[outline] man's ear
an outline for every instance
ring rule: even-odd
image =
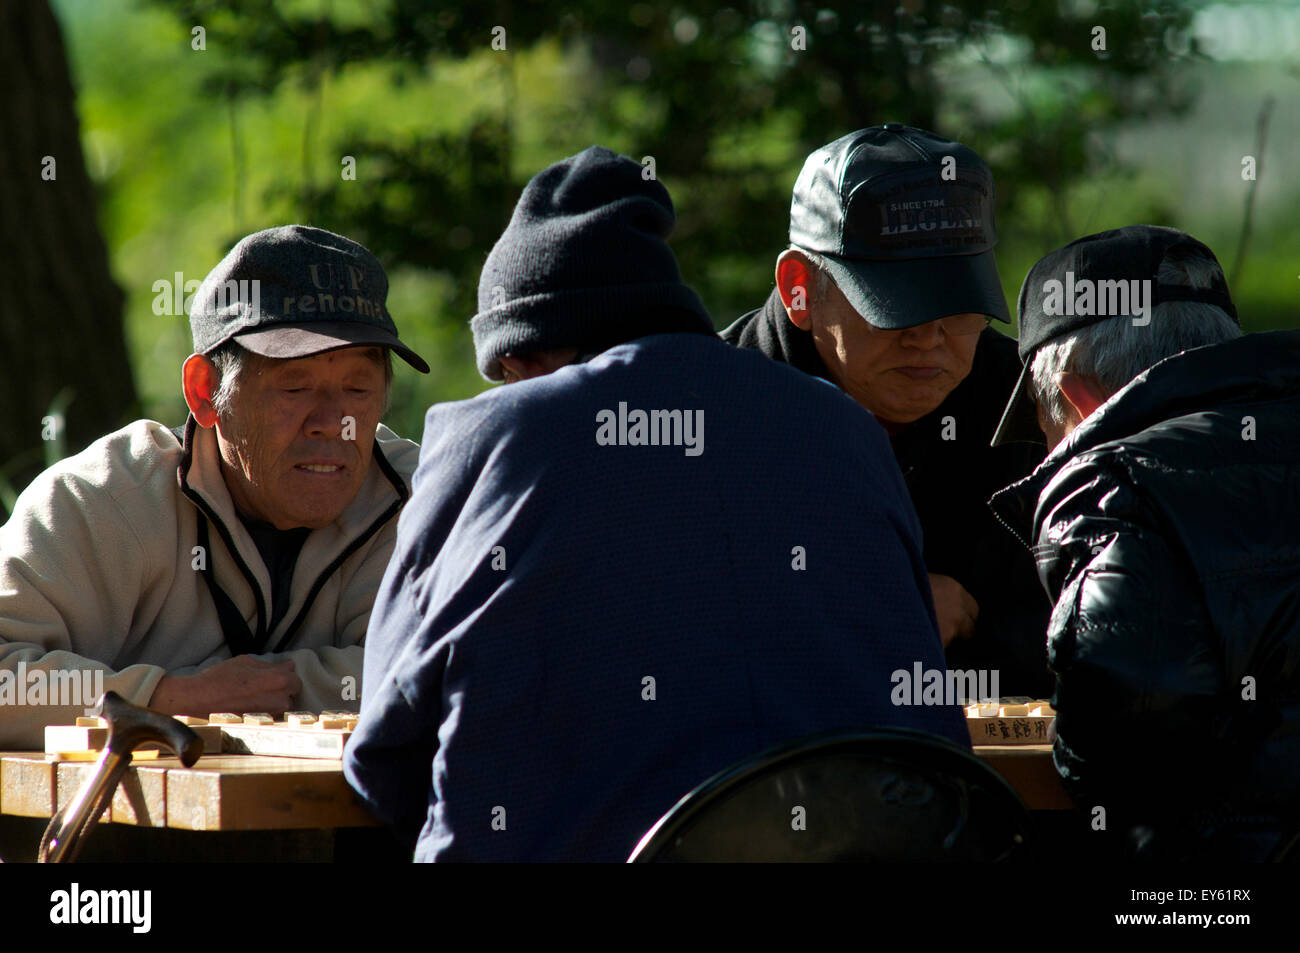
[[[579,354],[576,348],[538,350],[525,355],[502,355],[499,360],[503,368],[520,381],[544,376],[572,363]]]
[[[775,275],[778,293],[790,319],[800,330],[811,330],[809,303],[816,274],[816,269],[805,255],[797,249],[787,249],[778,256]]]
[[[219,374],[214,364],[201,354],[192,354],[184,363],[182,373],[183,394],[188,407],[199,425],[205,428],[212,428],[217,423],[217,414],[212,402],[219,384]]]
[[[1065,399],[1075,410],[1081,421],[1087,419],[1109,397],[1093,379],[1071,372],[1063,372],[1058,379],[1058,386]]]

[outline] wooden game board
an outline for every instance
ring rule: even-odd
[[[1056,714],[1048,701],[1023,698],[1004,698],[994,702],[967,705],[964,710],[973,745],[1016,745],[1049,743],[1049,728]]]
[[[344,748],[356,725],[357,715],[351,712],[326,711],[321,713],[291,712],[279,721],[264,713],[238,715],[231,713],[212,713],[206,719],[187,716],[175,716],[198,734],[203,739],[205,756],[227,753],[341,760]],[[100,718],[78,718],[76,726],[47,726],[45,730],[45,752],[53,760],[84,760],[86,756],[101,751],[107,743],[108,724]]]

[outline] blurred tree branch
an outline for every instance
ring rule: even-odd
[[[1247,190],[1242,225],[1232,268],[1228,280],[1229,288],[1235,288],[1243,269],[1253,229],[1254,202],[1259,181],[1262,176],[1262,163],[1271,115],[1275,100],[1271,95],[1264,103],[1257,118],[1257,129],[1255,146],[1253,154],[1255,162],[1254,175]]]
[[[1048,248],[1074,236],[1071,191],[1090,171],[1088,136],[1100,127],[1177,112],[1189,101],[1171,79],[1185,58],[1165,47],[1169,31],[1186,30],[1199,1],[1136,0],[1083,12],[1083,5],[993,0],[831,2],[827,0],[747,0],[680,8],[606,0],[563,11],[533,0],[455,6],[396,0],[345,21],[322,6],[255,0],[150,0],[188,24],[206,23],[210,42],[235,53],[228,76],[247,95],[267,93],[294,77],[332,74],[353,63],[388,63],[395,77],[434,74],[441,64],[489,52],[494,26],[506,27],[509,52],[499,53],[504,85],[499,104],[453,133],[436,130],[400,141],[346,131],[339,141],[315,143],[304,130],[304,173],[296,203],[326,224],[376,245],[389,265],[414,264],[448,273],[458,289],[448,312],[461,321],[473,311],[477,271],[530,170],[513,167],[523,125],[515,115],[515,55],[545,41],[556,42],[589,74],[573,102],[554,104],[529,152],[561,157],[589,144],[576,129],[610,130],[607,143],[639,157],[652,153],[679,203],[681,222],[674,242],[684,268],[722,323],[757,303],[770,287],[771,261],[785,242],[790,186],[803,157],[819,145],[859,127],[893,119],[933,129],[940,115],[955,117],[939,132],[967,142],[988,160],[998,183],[998,215],[1038,234]],[[308,149],[335,157],[346,152],[380,173],[363,195],[343,194],[335,177],[316,185],[308,173]],[[1016,104],[1010,113],[978,98],[965,77],[982,63]],[[1093,25],[1107,29],[1108,49],[1092,50]],[[1032,89],[1008,82],[1012,71],[1032,82]],[[714,267],[725,260],[751,263],[742,269]]]

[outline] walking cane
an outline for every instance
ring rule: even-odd
[[[147,743],[157,743],[175,753],[186,767],[192,766],[202,754],[203,742],[197,734],[171,716],[132,704],[110,690],[101,697],[92,712],[108,721],[107,743],[90,776],[70,802],[54,814],[42,838],[38,853],[38,862],[69,862],[75,860],[84,840],[110,802],[119,782],[131,765],[133,749]]]

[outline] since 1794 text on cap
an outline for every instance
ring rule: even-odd
[[[896,331],[962,312],[982,314],[1007,322],[1009,311],[997,272],[993,249],[997,241],[994,217],[994,187],[990,170],[972,149],[927,131],[892,122],[853,132],[815,151],[806,161],[794,187],[789,235],[792,244],[823,256],[834,280],[854,308],[873,326]]]

